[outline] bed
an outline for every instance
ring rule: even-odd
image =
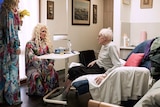
[[[95,79],[97,75],[89,75],[80,77],[73,81],[72,86],[75,87],[79,94],[79,96],[80,96],[88,92],[90,93],[92,98],[96,100],[106,102],[108,103],[119,104],[123,101],[139,99],[147,92],[150,86],[150,84],[152,80],[150,75],[150,71],[151,63],[148,57],[148,55],[150,51],[150,47],[153,42],[156,38],[152,38],[154,39],[147,40],[141,43],[135,47],[125,60],[126,62],[130,57],[131,55],[136,53],[139,54],[144,53],[144,55],[141,61],[140,60],[140,65],[136,67],[129,67],[123,66],[118,68],[111,72],[101,84],[97,86],[94,81],[94,77]],[[135,56],[132,60],[131,58],[131,63],[134,62],[136,57]]]
[[[147,68],[143,67],[118,67],[112,72],[103,80],[101,84],[97,85],[94,79],[99,75],[88,75],[82,76],[73,81],[73,86],[75,86],[75,83],[78,83],[78,81],[83,81],[87,80],[88,82],[89,88],[88,88],[92,98],[95,100],[103,102],[105,102],[113,104],[121,104],[121,101],[133,100],[137,100],[141,97],[148,91],[149,87],[150,72]],[[80,94],[85,94],[81,92]]]

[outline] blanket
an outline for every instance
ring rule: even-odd
[[[150,71],[147,68],[143,67],[119,67],[117,68],[107,75],[107,77],[98,85],[96,84],[95,79],[98,76],[102,74],[95,74],[85,75],[78,78],[71,83],[73,83],[77,81],[86,80],[88,80],[89,84],[89,90],[91,95],[93,99],[98,101],[110,103],[115,104],[120,104],[122,100],[123,101],[127,101],[129,99],[136,100],[147,92],[149,88],[148,84],[149,84]]]
[[[160,107],[160,98],[159,100],[160,96],[160,80],[158,80],[151,88],[138,102],[133,106],[136,107]]]

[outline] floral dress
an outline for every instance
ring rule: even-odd
[[[2,103],[6,102],[10,105],[16,105],[21,103],[20,93],[19,80],[19,55],[16,54],[16,50],[19,49],[20,43],[18,35],[18,26],[19,25],[15,24],[16,20],[15,15],[11,10],[7,15],[7,18],[3,21],[7,23],[7,27],[3,29],[0,29],[0,103]]]
[[[43,96],[55,88],[59,86],[58,75],[54,68],[51,70],[48,69],[48,65],[51,64],[55,65],[54,64],[54,60],[50,59],[40,59],[36,57],[44,54],[48,54],[49,52],[48,46],[44,45],[42,46],[44,47],[36,47],[35,43],[34,41],[30,41],[26,44],[25,55],[26,73],[27,77],[28,89],[28,94],[31,95],[36,95]]]

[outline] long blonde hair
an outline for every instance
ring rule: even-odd
[[[53,45],[51,41],[52,40],[49,33],[47,26],[41,23],[38,23],[35,27],[33,31],[32,38],[31,40],[35,41],[36,46],[39,47],[43,44],[46,43],[46,44],[49,48],[49,52],[52,53],[53,51]],[[40,35],[41,28],[42,28],[45,27],[46,29],[46,36],[44,40],[41,40]]]

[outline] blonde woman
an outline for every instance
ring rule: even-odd
[[[26,71],[28,87],[28,95],[36,95],[43,96],[55,88],[59,86],[58,77],[58,75],[54,68],[54,60],[48,59],[39,59],[38,56],[46,54],[51,53],[53,52],[53,48],[50,37],[49,32],[47,26],[41,23],[40,23],[36,25],[33,31],[32,39],[28,42],[27,41],[25,52],[25,57]]]
[[[0,103],[2,103],[6,102],[10,105],[17,105],[22,103],[20,96],[19,77],[19,60],[20,48],[20,43],[18,35],[18,30],[20,23],[20,19],[18,15],[17,11],[19,0],[4,0],[0,8]]]

